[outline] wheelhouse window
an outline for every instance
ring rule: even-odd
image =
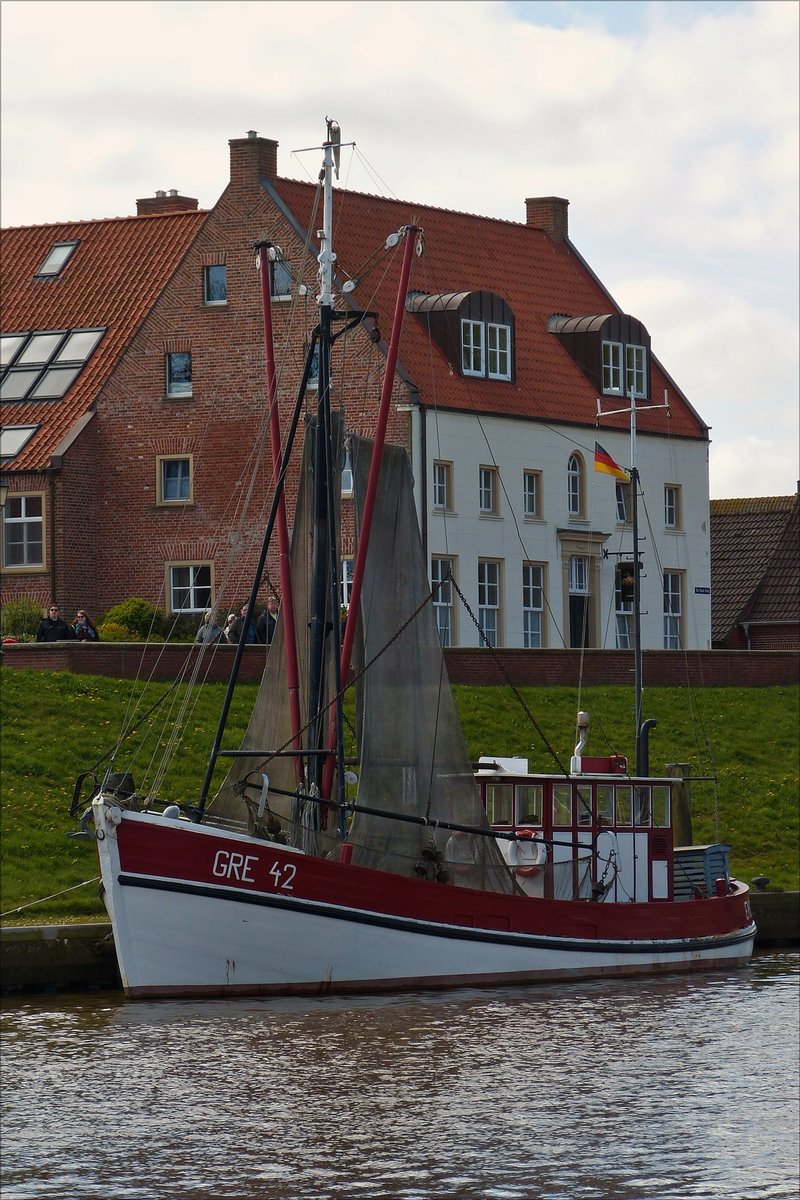
[[[512,784],[500,784],[488,783],[486,787],[486,810],[490,824],[508,826],[512,825],[513,803],[514,793]]]
[[[622,358],[623,346],[617,342],[603,341],[602,346],[602,382],[604,394],[622,395],[623,391]]]
[[[440,511],[453,511],[452,485],[452,463],[443,461],[433,461],[433,509]]]
[[[454,617],[452,579],[454,571],[454,563],[452,558],[433,557],[431,561],[431,578],[434,616],[439,636],[440,644],[444,647],[453,646],[453,621]]]
[[[166,383],[168,396],[183,396],[192,394],[192,357],[190,352],[186,351],[166,353]]]
[[[44,568],[45,564],[44,494],[9,494],[2,511],[3,547],[3,568],[10,570],[31,570]]]
[[[193,498],[192,479],[192,456],[164,456],[157,459],[157,503],[165,505],[184,505],[192,503]]]
[[[51,278],[59,275],[79,244],[76,240],[70,242],[56,242],[34,276],[35,279]]]
[[[570,517],[582,517],[584,513],[584,465],[581,456],[574,453],[568,458],[567,471],[568,513]]]
[[[664,490],[664,518],[665,528],[671,530],[677,530],[682,528],[682,520],[681,489],[679,485],[666,484]]]
[[[682,580],[682,573],[665,571],[663,577],[663,613],[664,649],[680,649],[682,642],[681,632],[683,611]]]
[[[516,812],[516,825],[541,825],[543,821],[544,801],[542,784],[518,784],[515,788]]]
[[[523,648],[542,648],[543,644],[544,592],[543,581],[544,569],[541,564],[524,562],[523,569]]]
[[[542,515],[542,483],[541,472],[525,470],[523,477],[523,514],[525,518],[533,518],[540,519]]]
[[[211,605],[212,594],[211,579],[211,563],[183,563],[179,564],[168,564],[168,591],[171,613],[190,613],[203,611]]]
[[[485,372],[484,359],[484,322],[461,319],[461,341],[462,371],[465,375],[476,376],[483,376]]]
[[[479,510],[481,515],[498,515],[499,510],[498,499],[498,473],[496,467],[479,467]]]
[[[480,560],[478,564],[478,617],[480,629],[487,644],[492,647],[498,647],[499,637],[501,590],[500,583],[500,562],[491,560]]]
[[[203,268],[204,300],[205,305],[223,305],[227,303],[227,266],[223,264],[212,264]]]
[[[103,328],[49,331],[36,331],[4,336],[2,340],[2,375],[0,383],[0,399],[5,401],[24,400],[60,400],[85,366],[105,333]]]

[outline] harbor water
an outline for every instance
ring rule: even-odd
[[[2,1104],[2,1197],[9,1200],[451,1200],[796,1200],[798,1193],[800,956],[795,952],[760,953],[747,968],[694,976],[384,997],[131,1003],[109,993],[6,1000],[3,1005]]]

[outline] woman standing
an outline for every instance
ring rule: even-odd
[[[73,627],[76,639],[80,641],[99,641],[99,635],[96,629],[84,610],[78,610]]]

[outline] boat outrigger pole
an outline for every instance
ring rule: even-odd
[[[631,493],[633,550],[633,617],[635,682],[635,745],[636,775],[641,777],[649,773],[647,741],[649,730],[656,723],[652,720],[643,721],[643,687],[642,664],[641,623],[641,552],[639,548],[638,504],[639,484],[639,474],[636,462],[636,397],[632,387],[629,393],[629,408],[602,411],[600,398],[596,401],[598,418],[622,414],[630,414],[631,464],[629,470]],[[661,408],[669,410],[669,400],[665,390],[665,402],[661,405],[647,404],[647,411]]]

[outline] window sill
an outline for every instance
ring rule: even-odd
[[[525,514],[523,517],[523,521],[526,523],[537,524],[546,524],[545,519],[540,515],[533,515]]]
[[[665,535],[678,536],[685,536],[685,530],[681,528],[671,527],[665,527],[664,531]]]
[[[457,510],[447,508],[433,507],[431,511],[434,517],[453,517],[458,515]]]
[[[479,512],[479,520],[502,521],[503,519],[502,515],[498,513],[484,512]]]
[[[271,295],[270,299],[274,303],[284,303],[291,302],[293,298],[292,294],[284,294],[280,295]]]
[[[0,575],[21,575],[44,574],[48,571],[46,564],[37,564],[33,565],[18,565],[4,566],[0,567]]]
[[[228,300],[223,300],[209,301],[207,300],[203,302],[203,308],[225,308],[228,304]]]
[[[192,500],[156,500],[155,505],[156,509],[177,510],[193,509],[196,503]]]
[[[182,393],[166,393],[164,396],[164,400],[169,402],[178,401],[189,400],[193,399],[193,392],[184,392]]]

